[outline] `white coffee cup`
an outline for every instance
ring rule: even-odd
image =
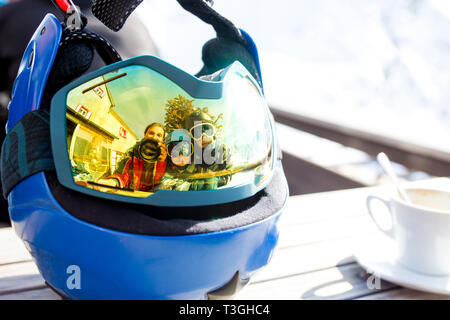
[[[397,195],[391,198],[389,201],[375,196],[369,196],[367,199],[367,205],[369,213],[378,228],[388,236],[393,239],[397,255],[397,261],[404,266],[410,269],[424,274],[440,276],[450,274],[450,192],[420,188],[406,189],[406,191],[412,203],[408,203]],[[392,227],[387,229],[383,228],[378,220],[374,215],[373,205],[375,201],[379,201],[387,207],[391,217]]]

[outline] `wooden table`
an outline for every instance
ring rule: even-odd
[[[354,246],[365,237],[377,235],[377,230],[366,213],[365,199],[368,194],[389,195],[392,191],[391,187],[377,187],[345,190],[290,197],[287,209],[282,218],[279,245],[269,265],[255,275],[250,284],[237,295],[236,299],[449,299],[450,297],[426,293],[403,288],[389,282],[381,281],[381,289],[370,289],[366,282],[369,276],[355,261],[352,255]],[[46,286],[30,256],[11,228],[0,228],[0,299],[61,299]],[[421,183],[430,186],[442,186],[450,190],[450,179],[435,179]]]

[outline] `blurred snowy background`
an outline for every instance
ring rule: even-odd
[[[252,35],[259,48],[266,95],[270,104],[284,110],[318,118],[440,150],[450,152],[450,12],[450,1],[440,0],[343,0],[339,1],[323,0],[308,1],[302,0],[244,0],[215,0],[215,9]],[[194,73],[201,69],[201,48],[206,41],[214,37],[213,29],[186,12],[174,1],[146,0],[139,11],[158,47],[161,57],[187,71]]]

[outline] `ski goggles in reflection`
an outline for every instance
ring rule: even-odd
[[[259,87],[248,71],[238,61],[219,72],[214,80],[205,81],[190,75],[155,57],[142,56],[111,65],[79,78],[59,91],[52,100],[50,121],[53,153],[58,178],[61,184],[74,190],[100,197],[128,202],[168,206],[206,205],[229,202],[251,196],[263,188],[271,178],[274,164],[273,126],[267,105]],[[183,132],[182,139],[166,139],[178,132]]]
[[[168,152],[168,156],[173,157],[171,158],[182,157],[190,157],[193,153],[194,151],[194,147],[192,143],[185,141],[182,141],[178,142],[171,142],[167,147]]]
[[[190,136],[195,140],[201,139],[204,136],[210,137],[214,137],[215,133],[216,133],[216,129],[214,125],[210,123],[203,123],[200,121],[190,129]]]

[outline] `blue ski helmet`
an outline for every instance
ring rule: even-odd
[[[177,0],[183,7],[214,27],[218,37],[207,42],[203,48],[204,68],[196,75],[191,75],[156,57],[142,56],[123,61],[107,40],[86,28],[87,21],[71,0],[54,0],[66,19],[62,23],[51,14],[46,16],[34,34],[24,54],[14,86],[10,104],[6,138],[2,147],[2,185],[9,204],[10,216],[15,230],[33,257],[46,283],[63,297],[74,299],[220,299],[232,297],[254,273],[269,262],[278,240],[278,222],[288,197],[287,183],[281,165],[281,154],[275,133],[273,118],[265,102],[256,47],[249,35],[215,12],[208,3],[200,0]],[[118,0],[94,0],[92,11],[104,24],[118,32],[128,16],[142,0],[128,1],[126,6],[118,6]],[[95,53],[102,58],[106,66],[88,73]]]

